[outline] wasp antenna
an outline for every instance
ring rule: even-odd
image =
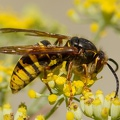
[[[113,74],[115,78],[116,82],[116,89],[114,98],[116,98],[118,96],[119,88],[119,80],[117,74],[116,74],[114,69],[107,63],[107,65]],[[113,61],[114,61],[114,60],[113,59]]]
[[[116,65],[116,69],[114,71],[116,72],[118,70],[119,66],[118,64],[114,59],[110,58],[108,60],[112,62]]]

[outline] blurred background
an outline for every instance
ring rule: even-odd
[[[111,26],[111,22],[109,27],[109,24],[104,27],[102,32],[97,36],[98,38],[95,37],[97,33],[98,26],[99,28],[101,23],[100,20],[101,20],[100,16],[94,16],[95,10],[94,8],[90,9],[92,13],[90,13],[86,10],[81,6],[81,10],[78,2],[77,0],[76,1],[76,2],[72,0],[68,1],[60,0],[26,0],[15,1],[17,0],[0,0],[0,16],[1,20],[2,18],[4,19],[0,21],[0,27],[13,27],[38,29],[43,31],[56,33],[69,35],[70,36],[77,36],[86,38],[94,42],[95,42],[96,45],[98,49],[102,49],[106,53],[108,57],[113,58],[117,62],[119,66],[120,62],[120,38],[119,23],[118,25],[120,18],[118,21],[114,18],[115,19],[112,24]],[[103,70],[98,76],[103,77],[103,78],[97,81],[91,88],[94,93],[97,89],[101,89],[104,93],[104,94],[108,94],[116,89],[116,84],[115,79],[110,70],[106,66]],[[0,35],[1,36],[0,41],[0,46],[13,45],[20,45],[27,44],[31,42],[31,44],[34,44],[43,38],[26,37],[22,36],[23,35],[13,37],[9,35],[5,35]],[[11,105],[14,111],[16,111],[17,107],[20,103],[21,102],[25,102],[28,106],[31,105],[31,104],[33,100],[28,97],[27,92],[28,91],[22,90],[19,93],[11,95],[10,93],[9,97],[8,101]],[[64,120],[65,119],[66,109],[64,104],[62,104],[58,110],[51,116],[49,120],[55,120],[53,119],[60,120]],[[12,65],[14,65],[19,58],[19,56],[7,55],[1,55],[0,60],[6,59],[5,65],[9,67],[12,60]],[[33,85],[32,86],[33,89],[38,90],[42,83],[39,82],[39,80],[35,80]],[[41,113],[47,112],[45,110],[50,108],[46,105],[44,109],[41,110]],[[109,18],[105,18],[107,19],[111,19],[109,14],[112,14],[107,12],[106,17],[108,14]],[[120,72],[118,69],[117,74],[120,79]],[[111,66],[116,67],[111,62]],[[89,120],[85,116],[84,120]],[[96,14],[99,15],[99,12]],[[7,77],[10,79],[10,76]],[[97,39],[97,41],[94,40]],[[2,64],[4,64],[3,61]],[[15,22],[18,21],[20,22]],[[93,29],[92,27],[93,24]]]

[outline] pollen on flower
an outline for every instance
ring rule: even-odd
[[[50,104],[54,104],[57,100],[58,97],[56,96],[58,95],[52,94],[48,96],[48,100]]]

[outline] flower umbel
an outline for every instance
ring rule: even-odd
[[[120,99],[118,98],[114,98],[113,93],[112,94],[108,94],[108,95],[104,97],[102,91],[98,90],[96,93],[96,95],[91,95],[93,96],[87,95],[87,98],[86,95],[85,95],[80,98],[80,104],[83,112],[88,116],[94,119],[102,120],[103,119],[108,120],[108,117],[111,120],[116,120],[118,119],[120,115],[120,110],[119,112],[120,106]],[[115,103],[117,104],[114,104]],[[116,107],[113,107],[114,106]]]

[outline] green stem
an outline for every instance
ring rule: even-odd
[[[45,119],[47,119],[57,110],[64,100],[63,96],[62,99],[61,97],[50,111],[45,117]]]
[[[34,113],[44,105],[43,102],[40,102],[40,99],[44,98],[42,97],[35,99],[31,105],[30,105],[28,109],[28,113],[30,116],[34,114],[36,114]],[[47,87],[45,86],[41,89],[40,93],[43,94],[44,94],[45,90],[46,92]],[[45,104],[45,99],[44,102]],[[41,105],[41,103],[42,103],[42,104]],[[36,107],[35,108],[35,106],[36,106]],[[33,110],[33,108],[34,108],[34,109]]]
[[[0,92],[0,106],[1,106],[5,103],[6,97],[6,92]]]

